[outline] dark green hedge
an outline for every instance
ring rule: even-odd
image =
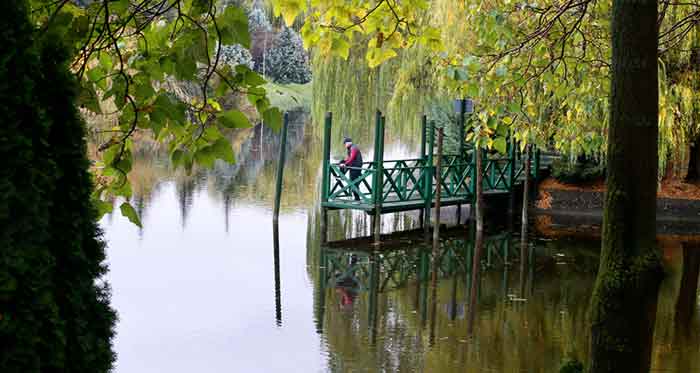
[[[0,128],[0,272],[0,371],[5,373],[16,372],[108,372],[114,360],[111,343],[116,315],[109,305],[109,292],[101,277],[107,271],[103,263],[105,256],[95,212],[90,202],[91,184],[85,152],[84,127],[75,107],[76,84],[67,67],[68,55],[56,38],[49,35],[38,36],[29,22],[26,3],[22,1],[0,2],[0,116],[3,122]]]

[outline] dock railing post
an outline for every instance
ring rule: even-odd
[[[427,121],[427,117],[424,113],[421,117],[421,140],[420,157],[421,161],[424,166],[427,164],[426,158],[426,141]],[[420,227],[424,227],[426,218],[425,213],[425,209],[423,209],[419,215],[419,221]]]
[[[434,123],[429,123],[428,142],[429,140],[426,159],[424,173],[424,197],[425,201],[424,214],[425,218],[424,225],[425,241],[429,240],[429,232],[432,201],[432,195],[433,173],[434,169],[433,162],[434,136]]]
[[[511,215],[515,212],[515,189],[514,187],[515,183],[516,161],[516,149],[517,145],[514,139],[511,131],[509,134],[508,147],[508,168],[509,173],[508,177],[509,199],[509,209]],[[512,222],[512,215],[511,220]]]
[[[377,111],[375,134],[375,152],[374,156],[375,170],[375,174],[373,180],[373,190],[374,212],[372,227],[375,244],[380,243],[381,225],[381,210],[383,194],[383,155],[384,127],[385,117],[383,117],[380,111]]]
[[[461,99],[460,102],[460,112],[458,122],[459,130],[458,128],[459,144],[458,156],[459,158],[458,163],[463,165],[465,158],[464,150],[465,142],[465,125],[466,107],[467,103],[465,99]],[[462,207],[461,203],[457,205],[456,216],[457,214],[457,225],[461,224],[461,207]],[[461,170],[462,166],[459,166],[459,174],[462,174],[463,170]]]
[[[282,131],[278,166],[277,173],[274,207],[273,214],[273,221],[276,222],[278,221],[280,206],[282,189],[283,181],[283,174],[285,165],[286,155],[286,146],[288,126],[288,113],[284,112],[284,117]]]
[[[435,196],[435,222],[433,230],[432,255],[433,257],[432,284],[432,298],[435,302],[437,294],[437,282],[439,262],[441,256],[439,251],[440,243],[440,218],[441,196],[441,182],[442,174],[441,170],[442,160],[443,138],[443,128],[438,128],[437,149],[438,157],[436,161],[436,176],[437,180]]]
[[[324,123],[323,158],[322,183],[321,198],[322,202],[321,211],[321,243],[326,244],[328,239],[327,230],[328,219],[327,215],[328,211],[327,207],[323,206],[323,203],[328,202],[330,183],[330,147],[332,123],[332,112],[326,112]]]

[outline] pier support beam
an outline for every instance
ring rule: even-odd
[[[373,188],[374,214],[372,221],[372,228],[375,244],[379,244],[381,239],[381,221],[383,190],[383,160],[384,138],[384,128],[385,118],[379,110],[376,114],[375,139],[375,152],[374,156],[375,174],[373,180]]]
[[[321,197],[322,201],[321,212],[321,221],[320,225],[321,231],[321,243],[324,244],[328,242],[328,216],[327,218],[328,209],[324,205],[324,203],[328,202],[328,197],[330,185],[330,176],[329,172],[330,166],[330,147],[332,123],[332,112],[327,112],[325,116],[324,125],[323,155],[322,186]]]
[[[433,160],[434,138],[434,127],[432,123],[429,126],[428,141],[429,141],[428,145],[424,175],[424,197],[425,201],[424,214],[424,227],[425,239],[427,242],[430,238],[429,234],[430,232],[430,220],[432,204],[432,187],[434,171]]]

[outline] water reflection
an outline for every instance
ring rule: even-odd
[[[556,372],[563,361],[570,358],[585,360],[588,340],[586,314],[597,267],[598,245],[597,241],[535,240],[524,247],[508,230],[486,234],[479,251],[474,232],[462,227],[448,231],[441,244],[437,269],[438,280],[433,293],[431,263],[434,256],[429,246],[412,240],[411,232],[403,243],[376,251],[362,250],[360,240],[336,242],[320,249],[317,266],[324,269],[315,280],[316,292],[320,295],[315,306],[333,360],[344,363],[342,371],[492,371],[496,372],[527,371]],[[700,251],[685,244],[681,258],[667,254],[670,268],[682,269],[681,274],[667,278],[661,293],[654,356],[654,371],[695,371],[699,365],[697,328],[690,327],[695,318],[699,261],[694,261]],[[352,310],[343,308],[345,293],[333,289],[348,287],[347,278],[351,278],[354,291]],[[680,334],[667,329],[674,324],[685,332]],[[514,267],[520,273],[511,277]],[[691,315],[682,312],[689,309]]]
[[[423,241],[423,232],[398,234],[377,252],[360,240],[320,246],[318,195],[320,142],[307,118],[289,133],[290,151],[280,225],[270,227],[277,135],[260,126],[235,136],[239,166],[217,166],[216,170],[188,175],[170,172],[164,159],[137,155],[135,196],[145,229],[141,232],[117,214],[102,221],[109,247],[110,280],[120,317],[116,347],[118,355],[117,372],[206,372],[349,371],[444,372],[556,372],[562,360],[572,357],[584,359],[587,353],[586,313],[599,258],[599,241],[563,238],[554,240],[531,239],[527,245],[518,245],[519,237],[506,230],[493,229],[485,235],[481,251],[475,247],[474,231],[467,227],[446,229],[433,272],[433,254]],[[695,240],[673,239],[661,242],[668,271],[660,292],[653,358],[654,371],[700,372],[697,300],[700,247]],[[334,212],[328,215],[331,241],[369,235],[369,220],[362,213]],[[383,232],[419,228],[416,214],[386,215]],[[395,156],[411,155],[412,146],[386,144]],[[437,274],[433,289],[432,272]]]

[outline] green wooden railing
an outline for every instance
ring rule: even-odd
[[[420,157],[411,159],[383,160],[385,118],[377,111],[375,131],[374,159],[370,162],[364,162],[360,168],[343,167],[338,163],[330,163],[330,136],[332,121],[330,113],[326,116],[324,135],[324,160],[323,169],[322,200],[324,207],[341,208],[356,208],[381,211],[383,207],[395,207],[392,211],[432,206],[437,183],[441,183],[441,199],[448,202],[472,203],[475,197],[476,165],[473,146],[464,143],[459,154],[434,154],[434,125],[428,125],[424,116]],[[479,152],[482,158],[483,192],[508,192],[523,179],[525,167],[524,156],[518,152],[514,145],[509,143],[507,155],[489,154],[485,151]],[[539,156],[536,152],[531,169],[533,177],[537,177]],[[350,170],[361,170],[359,177],[354,180],[350,180]],[[437,157],[442,157],[441,167],[439,172],[434,165]],[[360,197],[357,202],[354,197],[355,192]]]

